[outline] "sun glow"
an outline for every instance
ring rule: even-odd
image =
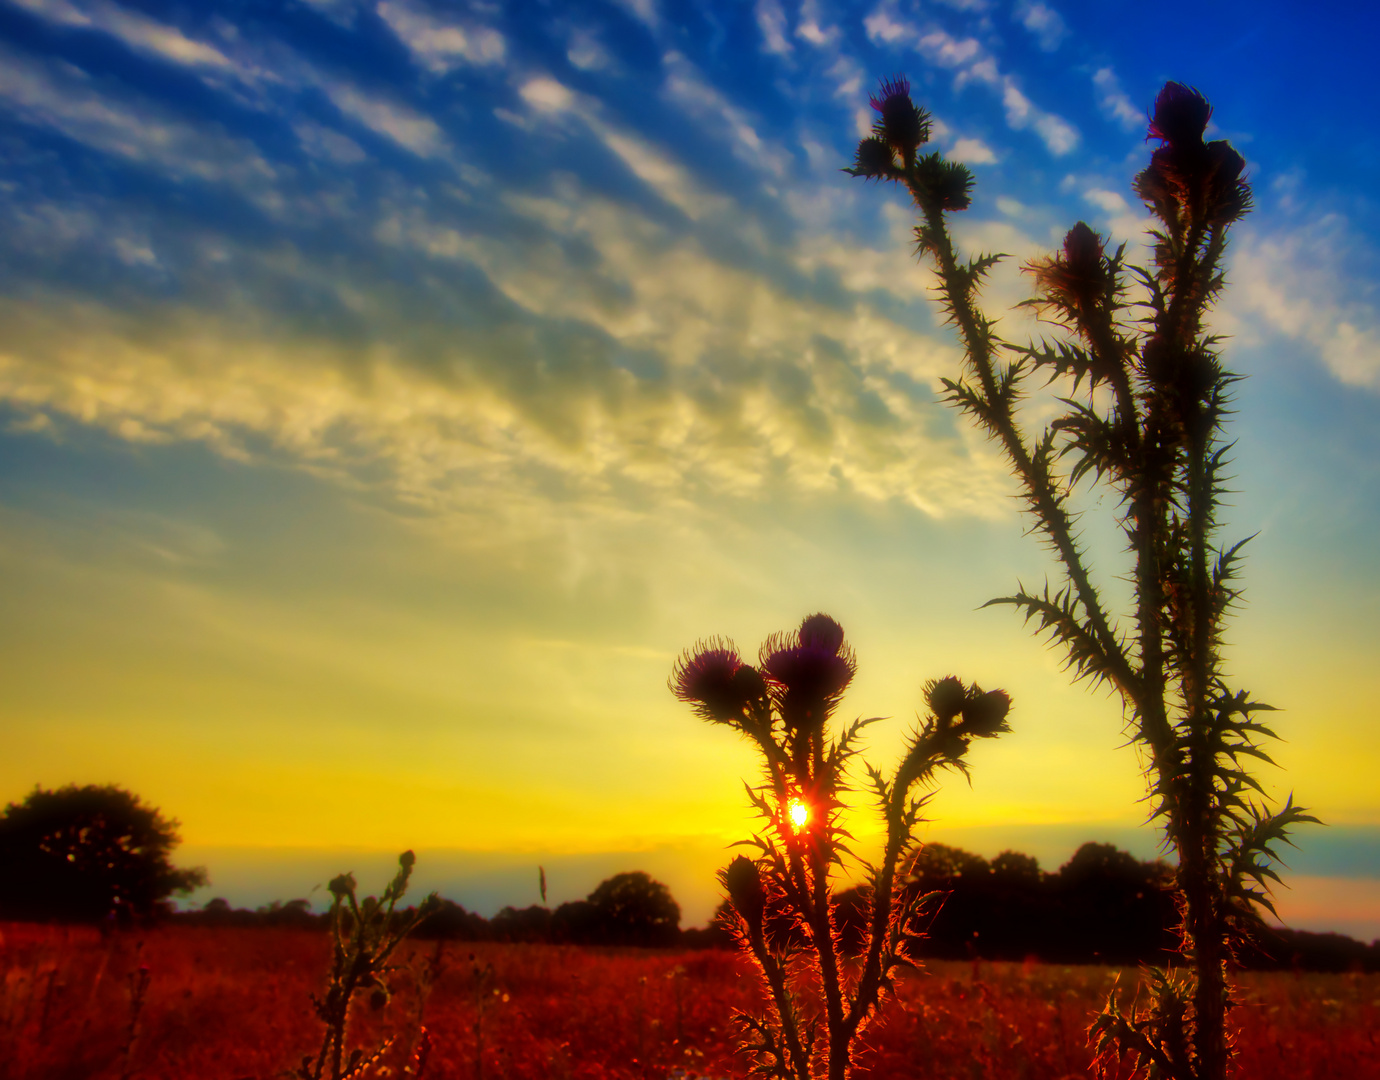
[[[788,804],[787,813],[792,826],[796,830],[803,828],[809,820],[809,806],[800,799],[791,799]]]

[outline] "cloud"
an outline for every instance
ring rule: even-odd
[[[355,141],[335,130],[305,118],[300,118],[293,121],[292,127],[305,151],[315,157],[346,165],[360,163],[368,158],[363,150]]]
[[[817,0],[803,0],[796,30],[796,36],[819,48],[831,47],[841,36],[841,32],[837,26],[821,26],[823,15]]]
[[[980,139],[967,137],[959,139],[954,143],[947,156],[952,159],[969,165],[992,164],[996,162],[996,157],[992,150]]]
[[[213,46],[189,38],[178,29],[104,0],[82,3],[73,3],[66,0],[11,0],[17,5],[49,21],[70,27],[100,31],[114,37],[134,51],[185,66],[230,69],[236,65]]]
[[[636,134],[605,120],[600,103],[584,95],[577,94],[550,76],[539,76],[530,79],[519,88],[519,95],[540,117],[549,118],[565,114],[577,116],[592,134],[640,180],[665,201],[678,209],[694,222],[728,206],[727,200],[704,191],[683,166]]]
[[[746,113],[728,100],[722,93],[708,83],[693,65],[682,55],[673,51],[663,55],[663,65],[667,73],[665,91],[668,98],[716,132],[727,135],[736,156],[753,167],[781,177],[791,164],[790,156],[778,147],[770,146],[761,139]]]
[[[1014,11],[1014,17],[1029,32],[1035,37],[1041,49],[1048,52],[1056,51],[1068,33],[1067,26],[1058,12],[1038,0],[1019,0]]]
[[[571,34],[566,56],[571,65],[582,71],[604,71],[611,70],[616,66],[614,60],[591,30],[577,30]]]
[[[267,455],[352,485],[378,487],[433,514],[492,519],[491,529],[526,529],[541,506],[587,499],[613,513],[689,498],[751,497],[764,491],[845,492],[871,501],[900,501],[936,515],[1005,513],[1003,472],[980,443],[953,435],[932,395],[937,375],[958,363],[953,350],[889,319],[868,299],[865,289],[899,287],[914,296],[916,275],[902,244],[852,298],[822,301],[771,276],[710,255],[696,239],[568,182],[544,196],[503,194],[501,209],[528,224],[487,232],[461,226],[418,192],[382,207],[373,234],[389,267],[412,265],[441,292],[400,309],[386,284],[240,248],[232,254],[239,278],[276,293],[293,286],[263,279],[268,267],[335,290],[351,310],[350,334],[307,333],[277,322],[260,301],[226,300],[224,308],[165,303],[126,312],[54,295],[25,302],[0,301],[0,397],[12,411],[92,426],[133,442],[200,441],[229,457],[254,461]],[[653,174],[667,163],[638,159],[646,151],[605,125],[601,134],[656,184],[678,183]],[[453,310],[479,304],[464,333],[421,312]],[[867,263],[867,252],[839,243],[838,265]],[[465,284],[478,272],[493,286],[493,299]],[[730,225],[739,211],[725,202],[712,210]],[[788,247],[772,255],[789,264],[799,253]]]
[[[427,158],[443,156],[450,147],[440,128],[433,120],[401,103],[369,92],[343,79],[324,77],[321,86],[335,107],[367,128],[420,157]]]
[[[615,1],[635,19],[654,31],[658,30],[660,26],[660,15],[657,9],[656,0],[617,0]]]
[[[1079,133],[1072,125],[1058,116],[1039,109],[1022,93],[1008,75],[1002,79],[1002,100],[1005,107],[1008,125],[1017,130],[1033,127],[1051,153],[1056,156],[1067,154],[1076,147],[1079,141]]]
[[[763,39],[763,51],[774,54],[785,55],[790,53],[793,47],[787,38],[787,22],[785,13],[779,0],[757,0],[755,7],[755,18]]]
[[[1103,113],[1129,131],[1144,127],[1145,117],[1141,110],[1137,109],[1121,88],[1118,80],[1112,68],[1103,66],[1094,73],[1092,79],[1095,90],[1098,107]]]
[[[1078,131],[1068,121],[1035,105],[1020,89],[1012,77],[1001,73],[996,61],[975,37],[959,38],[938,27],[924,29],[894,16],[884,5],[864,18],[864,26],[870,40],[877,44],[911,47],[934,66],[956,70],[955,87],[973,83],[986,86],[998,95],[1004,106],[1007,124],[1014,130],[1033,129],[1053,156],[1063,156],[1075,148],[1080,138]]]
[[[269,185],[277,173],[251,143],[232,137],[213,125],[194,126],[173,115],[162,106],[97,81],[68,66],[47,64],[0,47],[0,99],[7,102],[14,118],[33,126],[49,129],[90,148],[180,180],[195,179],[233,186],[248,198],[268,205],[276,201]]]
[[[402,0],[382,0],[376,9],[380,17],[407,47],[419,64],[435,74],[445,74],[462,64],[493,65],[503,62],[506,52],[506,43],[502,34],[492,28],[475,25],[467,26],[440,21],[424,9]]]
[[[1245,343],[1260,345],[1277,333],[1309,347],[1330,373],[1344,384],[1380,392],[1380,313],[1371,299],[1359,291],[1344,268],[1349,262],[1367,260],[1341,215],[1327,215],[1305,226],[1274,231],[1245,229],[1235,240],[1223,308],[1224,328]]]

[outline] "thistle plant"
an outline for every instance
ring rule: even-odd
[[[324,997],[312,997],[314,1008],[325,1028],[319,1053],[304,1056],[296,1075],[301,1080],[362,1080],[377,1070],[395,1041],[391,1037],[370,1053],[356,1047],[345,1057],[351,1011],[357,997],[367,995],[367,1005],[376,1012],[387,1006],[391,996],[390,975],[399,968],[387,962],[400,944],[437,906],[437,896],[431,893],[415,911],[396,912],[396,904],[405,894],[415,861],[414,853],[408,850],[399,857],[399,869],[380,897],[366,897],[361,903],[356,896],[356,882],[353,874],[339,875],[328,884],[333,900],[328,919],[332,941],[332,964]],[[403,1073],[418,1077],[424,1069],[430,1045],[425,1028],[420,1028],[416,1045]]]
[[[746,843],[755,854],[736,857],[720,875],[733,911],[729,928],[742,952],[753,960],[766,1004],[760,1012],[734,1014],[754,1074],[791,1080],[848,1077],[858,1035],[874,1015],[898,965],[914,961],[915,920],[927,898],[905,887],[906,867],[918,849],[913,833],[941,768],[966,770],[965,757],[972,739],[994,737],[1007,730],[1008,696],[948,677],[927,683],[923,691],[930,713],[907,738],[901,762],[890,781],[870,765],[865,769],[885,827],[885,845],[878,863],[859,861],[865,874],[867,923],[860,955],[844,955],[832,884],[846,857],[853,857],[841,819],[850,785],[847,767],[858,752],[859,733],[878,718],[856,720],[833,738],[829,723],[856,671],[856,660],[839,624],[825,614],[807,616],[796,631],[772,636],[762,646],[757,667],[745,663],[730,641],[705,640],[680,658],[670,679],[671,691],[706,721],[732,727],[748,738],[760,754],[765,782],[746,791],[763,827]]]
[[[1155,219],[1150,267],[1128,266],[1125,243],[1116,248],[1082,221],[1069,230],[1061,251],[1026,265],[1036,293],[1026,304],[1063,332],[1057,340],[1022,345],[1004,341],[978,304],[982,282],[1001,254],[959,261],[945,215],[969,207],[974,177],[963,165],[916,152],[927,141],[931,118],[911,101],[906,79],[884,81],[872,104],[880,116],[848,172],[861,177],[906,185],[918,210],[917,252],[937,267],[942,308],[961,339],[967,365],[959,378],[943,380],[947,401],[976,422],[1003,450],[1034,528],[1053,554],[1062,583],[991,600],[1012,606],[1062,651],[1075,678],[1117,690],[1131,737],[1145,752],[1150,807],[1178,861],[1176,882],[1185,973],[1148,972],[1149,1005],[1123,1013],[1112,999],[1091,1029],[1104,1069],[1131,1053],[1137,1074],[1181,1080],[1222,1080],[1232,1059],[1230,964],[1267,909],[1276,846],[1296,823],[1316,820],[1291,803],[1272,810],[1249,766],[1270,759],[1260,744],[1274,735],[1259,717],[1270,708],[1229,684],[1223,657],[1224,622],[1237,598],[1241,544],[1219,541],[1229,448],[1223,430],[1237,376],[1225,368],[1207,316],[1225,284],[1223,260],[1230,229],[1252,206],[1244,159],[1227,141],[1203,141],[1212,108],[1199,91],[1170,81],[1156,98],[1147,138],[1160,144],[1132,186]],[[1079,535],[1072,501],[1081,485],[1109,495],[1129,552],[1132,603],[1120,616],[1108,606]],[[1022,423],[1022,402],[1041,379],[1062,391],[1057,417],[1035,436]]]

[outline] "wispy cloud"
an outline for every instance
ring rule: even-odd
[[[1344,384],[1380,392],[1380,309],[1340,268],[1349,261],[1366,261],[1368,256],[1355,250],[1358,242],[1349,233],[1345,218],[1328,214],[1307,224],[1273,231],[1246,231],[1236,240],[1223,314],[1225,327],[1244,342],[1260,345],[1267,337],[1262,328],[1308,346],[1327,370]]]
[[[225,184],[260,202],[274,198],[269,185],[277,173],[252,144],[232,136],[210,124],[192,125],[160,105],[111,84],[101,84],[71,66],[46,63],[0,47],[0,99],[7,101],[13,117],[31,125],[52,130],[85,146],[177,179],[196,179]]]
[[[779,0],[757,0],[754,11],[756,21],[763,38],[763,50],[769,53],[784,55],[790,53],[793,47],[787,37],[787,18]]]
[[[817,0],[802,0],[800,14],[795,32],[797,37],[818,48],[830,48],[841,38],[841,31],[837,25],[826,25],[823,11]]]
[[[1057,50],[1068,34],[1068,27],[1058,12],[1039,0],[1019,0],[1013,12],[1016,19],[1036,40],[1042,50],[1049,52]]]
[[[385,0],[377,5],[377,13],[409,50],[420,65],[435,74],[445,74],[463,64],[492,65],[502,63],[506,54],[506,43],[502,34],[490,27],[441,20],[424,8],[404,0]]]
[[[398,101],[366,90],[344,79],[325,77],[322,81],[322,89],[339,111],[367,128],[420,157],[435,157],[443,155],[448,150],[448,140],[434,120]]]
[[[973,83],[989,87],[1002,101],[1008,126],[1015,130],[1033,129],[1053,156],[1065,156],[1079,144],[1079,132],[1067,120],[1035,105],[1020,88],[1013,77],[1001,72],[996,60],[975,37],[958,37],[939,27],[921,27],[899,17],[892,8],[884,5],[867,16],[863,22],[868,36],[874,43],[913,49],[931,64],[956,71],[955,86]]]
[[[133,51],[181,65],[229,69],[235,66],[231,60],[212,45],[189,38],[181,30],[105,0],[90,0],[84,3],[65,0],[12,0],[16,5],[59,25],[102,32],[116,38]]]
[[[753,123],[745,111],[732,103],[726,96],[707,82],[702,75],[682,54],[673,51],[663,55],[663,65],[666,71],[665,91],[669,99],[700,121],[727,136],[737,157],[755,168],[764,170],[778,176],[783,175],[790,163],[790,158],[782,149],[767,144],[758,134]]]
[[[955,160],[971,165],[992,164],[996,162],[996,157],[992,150],[980,139],[968,137],[964,137],[955,141],[947,156]]]
[[[1144,113],[1136,107],[1122,89],[1113,69],[1109,67],[1103,67],[1094,72],[1092,79],[1099,109],[1110,118],[1115,120],[1129,131],[1143,127],[1146,121]]]

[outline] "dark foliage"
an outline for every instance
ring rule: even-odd
[[[36,788],[22,802],[9,805],[0,820],[0,918],[36,921],[100,921],[111,917],[123,923],[166,913],[168,897],[187,893],[208,881],[204,868],[176,869],[168,858],[179,841],[176,823],[118,786],[71,785],[52,792]]]

